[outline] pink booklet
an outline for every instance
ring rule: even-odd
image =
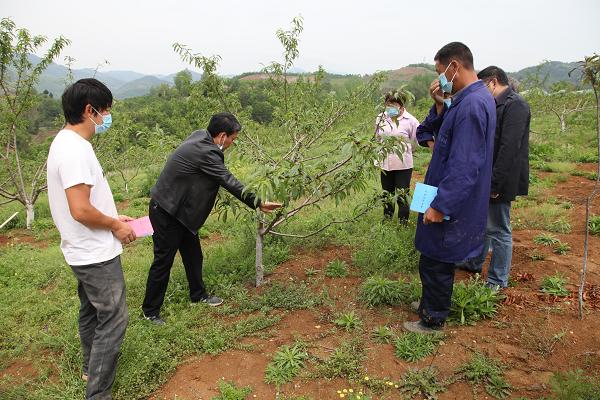
[[[127,222],[133,229],[135,233],[138,238],[145,237],[152,235],[154,231],[148,216],[147,216]]]

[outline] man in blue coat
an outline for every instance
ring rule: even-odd
[[[434,149],[424,183],[438,188],[437,194],[425,213],[419,215],[414,245],[420,252],[419,271],[422,284],[422,296],[418,309],[420,321],[404,323],[405,330],[430,334],[441,329],[450,311],[455,265],[480,254],[483,246],[489,201],[496,117],[496,109],[494,100],[483,82],[478,79],[474,69],[472,52],[464,43],[452,42],[441,48],[434,57],[436,70],[439,74],[439,85],[432,85],[432,90],[437,90],[441,105],[437,100],[430,112],[430,120],[443,113],[441,125],[434,124]]]

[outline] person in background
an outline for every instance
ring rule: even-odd
[[[227,111],[212,116],[206,130],[195,131],[171,154],[155,185],[151,190],[151,198],[149,206],[149,217],[153,227],[154,259],[149,271],[142,308],[145,318],[155,324],[161,325],[165,323],[160,315],[175,255],[179,251],[183,262],[189,286],[191,303],[203,302],[211,306],[217,306],[223,303],[221,298],[209,295],[204,284],[202,276],[203,258],[198,232],[213,209],[219,188],[223,187],[250,208],[259,208],[266,213],[282,206],[278,203],[262,202],[253,194],[244,191],[244,187],[231,173],[224,164],[224,151],[232,145],[242,128],[235,116]]]
[[[445,108],[443,119],[435,138],[435,145],[424,183],[437,187],[437,194],[424,214],[419,214],[415,238],[415,246],[420,253],[419,270],[422,286],[422,300],[416,305],[420,317],[419,321],[404,323],[404,328],[410,332],[433,333],[442,328],[449,314],[454,280],[455,264],[479,255],[482,250],[489,202],[494,133],[496,124],[496,112],[493,98],[483,82],[478,79],[474,70],[473,57],[469,48],[461,42],[452,42],[441,48],[434,57],[436,70],[439,74],[439,95],[444,97],[441,105],[436,102],[429,113],[432,120]]]
[[[529,104],[519,94],[514,91],[506,74],[500,67],[491,66],[480,71],[478,75],[495,99],[496,107],[496,119],[497,123],[495,133],[490,200],[484,245],[480,255],[459,266],[469,271],[480,273],[490,248],[492,252],[487,279],[488,286],[495,288],[507,288],[512,260],[512,232],[510,222],[510,215],[511,203],[517,196],[527,195],[529,182],[529,129],[531,116]]]
[[[378,115],[376,119],[376,138],[389,137],[395,137],[401,140],[406,144],[405,151],[400,155],[394,153],[388,154],[380,164],[382,189],[392,194],[397,190],[404,190],[404,195],[398,197],[398,218],[400,223],[406,223],[409,216],[409,206],[407,199],[413,168],[413,154],[416,143],[416,129],[419,122],[405,108],[409,95],[403,90],[388,92],[385,96],[385,112]],[[389,202],[384,205],[384,217],[392,220],[395,210],[393,202]]]
[[[77,278],[80,303],[79,318],[79,333],[83,355],[83,379],[87,381],[86,399],[101,400],[111,399],[119,352],[128,322],[128,311],[125,296],[125,283],[121,263],[122,244],[127,244],[136,239],[134,231],[127,223],[132,218],[118,215],[110,188],[90,142],[93,135],[105,133],[113,122],[110,112],[113,98],[109,89],[97,79],[81,79],[67,88],[62,96],[62,104],[66,125],[54,138],[50,147],[47,164],[48,198],[52,217],[61,235],[61,249],[67,262]]]

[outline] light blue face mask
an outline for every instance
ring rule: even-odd
[[[451,64],[452,63],[450,63],[444,72],[440,74],[438,78],[440,83],[440,87],[443,93],[452,93],[453,81],[457,73],[457,70],[454,74],[451,80],[449,82],[447,79],[445,74]]]
[[[99,125],[95,123],[93,119],[90,118],[94,124],[95,126],[95,134],[100,134],[104,133],[111,127],[112,123],[112,118],[111,114],[106,114],[108,115],[102,115],[103,122]],[[96,113],[100,114],[96,109],[92,107],[92,108]]]
[[[398,108],[394,107],[386,107],[386,114],[390,117],[396,117],[399,115],[399,111]]]

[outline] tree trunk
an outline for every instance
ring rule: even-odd
[[[26,226],[28,230],[32,228],[32,224],[35,218],[35,216],[34,205],[28,202],[25,206],[26,208]]]
[[[559,117],[560,123],[560,131],[563,135],[566,131],[566,118],[564,114]]]
[[[129,193],[128,188],[128,183],[126,180],[125,185],[126,194],[127,193]]]
[[[261,286],[264,277],[263,256],[263,247],[264,231],[263,233],[264,226],[263,222],[259,221],[258,223],[256,239],[256,255],[255,259],[256,275],[256,287]]]

